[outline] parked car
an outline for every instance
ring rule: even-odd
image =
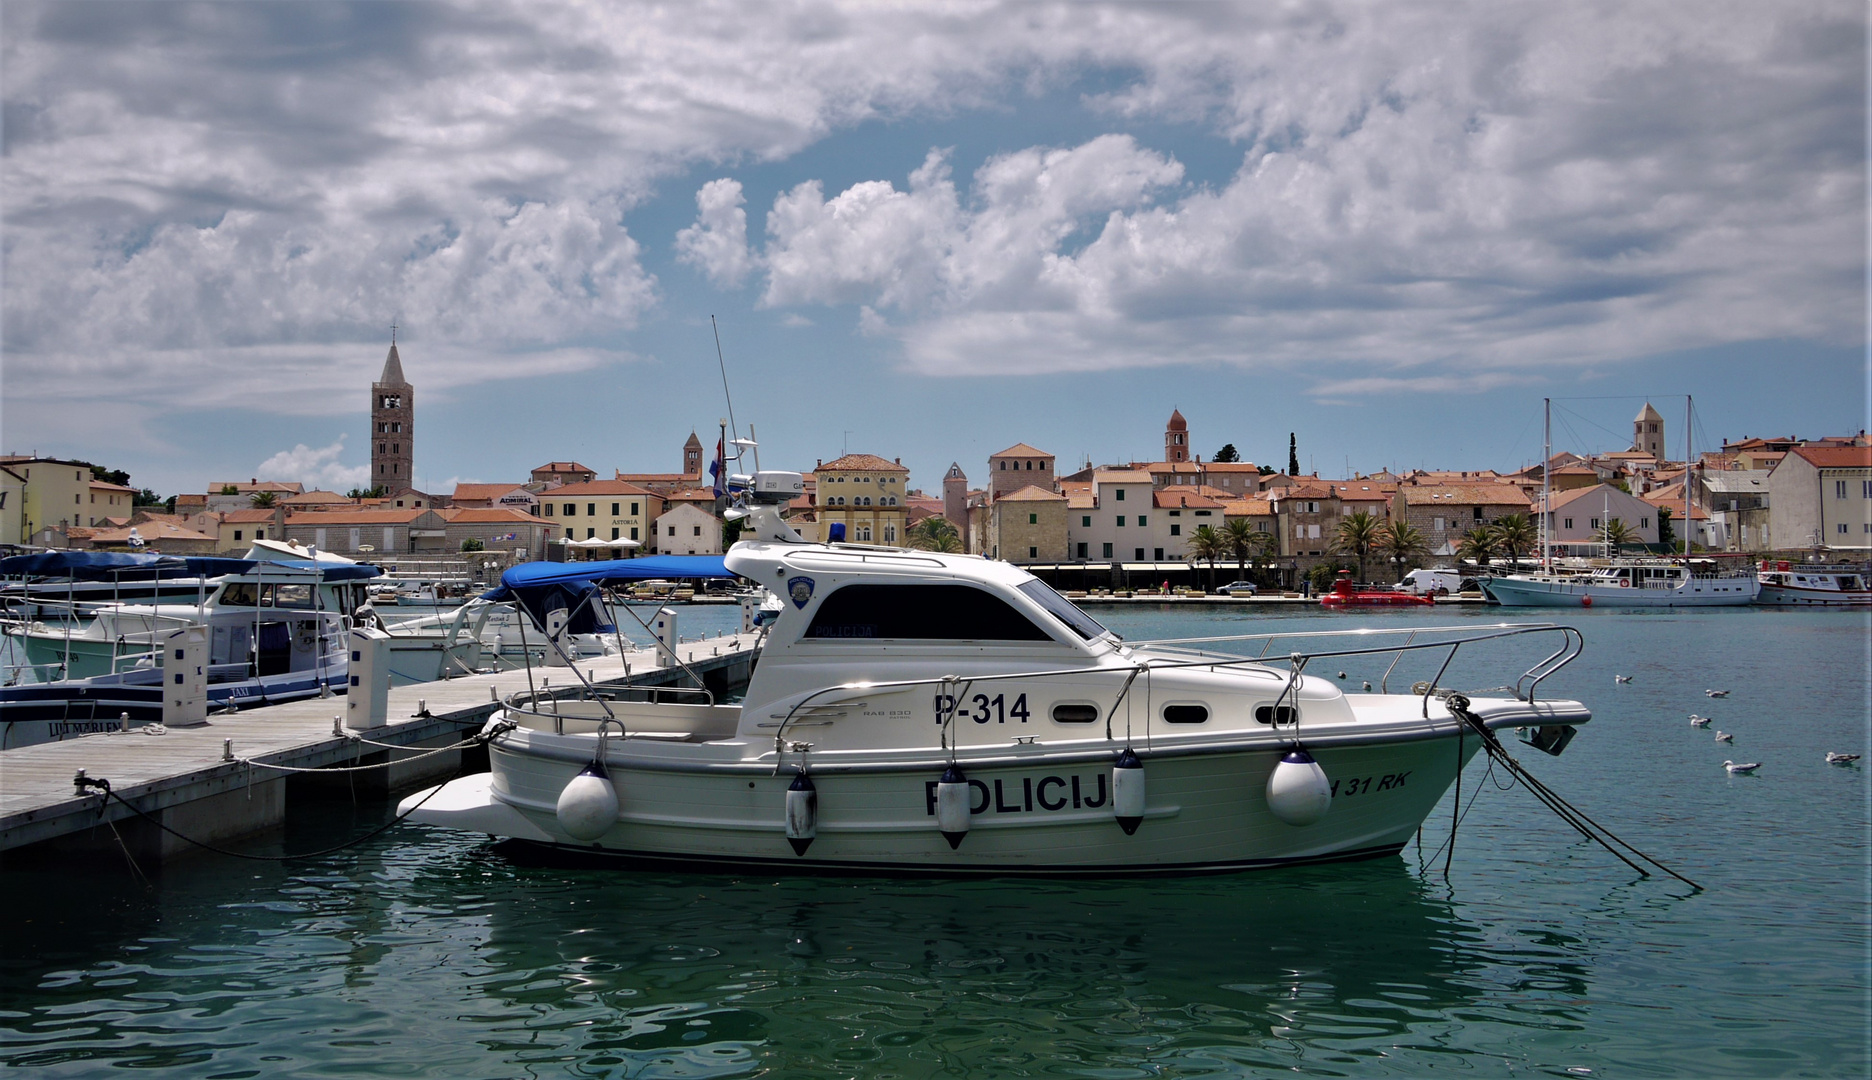
[[[1252,582],[1246,581],[1236,581],[1223,586],[1216,590],[1218,595],[1240,596],[1256,596],[1259,588]]]

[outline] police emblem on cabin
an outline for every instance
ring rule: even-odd
[[[803,576],[790,578],[787,583],[788,594],[797,609],[803,609],[812,597],[815,585],[813,579]]]

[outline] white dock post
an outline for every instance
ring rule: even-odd
[[[390,662],[390,635],[376,628],[355,628],[350,631],[346,712],[346,726],[353,730],[363,730],[383,727],[387,721],[387,696],[391,681]]]
[[[545,651],[544,665],[551,667],[567,666],[565,657],[570,655],[573,647],[569,635],[565,634],[565,629],[569,621],[569,613],[564,607],[548,612],[546,630],[549,641]],[[552,642],[557,642],[558,648],[553,647]]]
[[[209,630],[206,626],[189,626],[165,635],[163,650],[163,725],[171,728],[204,725],[207,721],[207,678]]]
[[[678,623],[676,610],[665,606],[657,612],[652,627],[657,640],[657,654],[660,663],[669,666],[675,666],[679,663],[675,649],[678,643],[677,628]]]

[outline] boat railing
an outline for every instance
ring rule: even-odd
[[[788,730],[832,706],[857,707],[848,701],[826,703],[822,699],[834,694],[862,694],[927,686],[942,687],[939,699],[948,701],[947,715],[939,716],[945,742],[966,689],[977,683],[1083,676],[1092,673],[1125,674],[1124,684],[1107,715],[1109,736],[1109,720],[1140,675],[1166,670],[1204,668],[1211,669],[1289,663],[1289,679],[1275,703],[1277,709],[1291,695],[1297,695],[1300,677],[1309,663],[1328,658],[1395,654],[1381,685],[1381,692],[1388,692],[1388,678],[1404,653],[1446,650],[1433,678],[1413,684],[1412,693],[1423,697],[1422,715],[1427,718],[1429,705],[1461,646],[1485,641],[1540,634],[1558,637],[1558,645],[1525,671],[1507,691],[1532,705],[1539,684],[1578,657],[1583,650],[1583,636],[1573,627],[1557,624],[1503,624],[1466,627],[1366,628],[1347,630],[1235,635],[1133,642],[1128,644],[1177,657],[1154,656],[1119,666],[1061,668],[968,675],[950,675],[904,680],[854,682],[822,688],[805,695],[782,714],[776,714],[775,746],[777,755],[784,755]],[[1403,635],[1403,643],[1269,654],[1275,642],[1311,638],[1370,638]],[[1206,651],[1185,646],[1254,641],[1266,642],[1258,655]]]
[[[503,699],[502,708],[506,713],[535,718],[550,723],[555,734],[564,734],[564,722],[567,718],[589,720],[589,717],[566,717],[559,707],[566,702],[596,702],[606,714],[606,722],[617,722],[607,705],[615,703],[677,704],[711,706],[715,704],[713,694],[702,686],[624,684],[603,686],[581,682],[560,687],[545,686],[517,692]]]

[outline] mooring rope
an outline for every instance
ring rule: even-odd
[[[437,785],[407,810],[377,828],[343,843],[317,851],[274,856],[238,852],[196,839],[178,831],[136,805],[114,790],[107,778],[94,778],[81,775],[74,780],[77,788],[95,790],[103,799],[98,813],[113,799],[166,833],[190,845],[229,857],[261,862],[284,862],[318,858],[345,850],[377,837],[403,821],[419,809],[446,785]],[[486,744],[508,728],[497,726],[471,736],[452,746],[438,749],[435,753],[462,749],[475,744]],[[352,772],[367,768],[382,768],[418,759],[411,758],[358,768],[293,770],[303,772]],[[454,779],[468,775],[464,769]]]
[[[1583,836],[1596,842],[1642,876],[1649,877],[1650,873],[1617,849],[1623,848],[1639,859],[1701,892],[1704,887],[1680,874],[1619,837],[1567,801],[1532,775],[1504,747],[1495,733],[1468,709],[1470,701],[1461,694],[1450,694],[1444,702],[1451,714],[1477,733],[1492,762],[1498,763],[1529,790],[1541,802]]]

